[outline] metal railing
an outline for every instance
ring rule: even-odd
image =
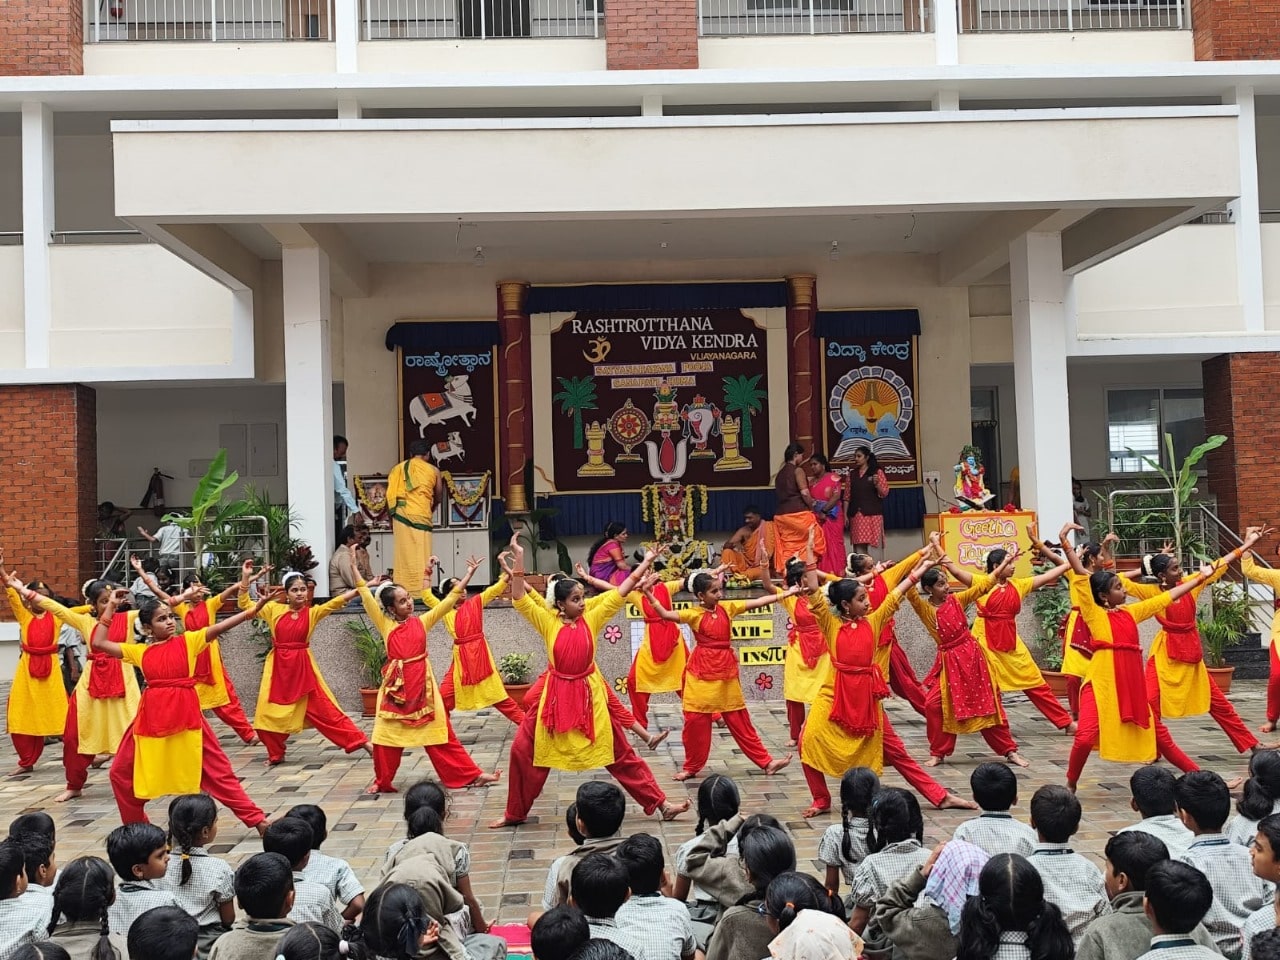
[[[363,40],[406,39],[481,39],[530,37],[593,38],[603,35],[603,0],[361,0],[361,31]]]
[[[701,36],[729,36],[870,33],[919,33],[932,31],[932,0],[699,0],[699,31]]]
[[[226,584],[238,578],[240,566],[244,558],[251,557],[257,562],[277,563],[284,559],[269,557],[268,520],[260,516],[247,516],[228,521],[224,530],[207,538],[204,544],[203,557],[197,558],[192,540],[184,535],[181,548],[177,554],[160,554],[153,543],[142,538],[113,537],[95,539],[95,555],[101,578],[126,585],[133,581],[135,575],[128,562],[131,554],[141,558],[154,557],[171,569],[175,584],[180,584],[183,578],[197,571],[217,583]]]
[[[1190,0],[1055,0],[957,0],[961,32],[1046,32],[1053,31],[1190,29]]]
[[[85,0],[85,41],[91,43],[121,41],[248,41],[333,40],[333,0]]]
[[[145,244],[153,242],[150,237],[137,230],[127,229],[99,229],[95,230],[55,231],[51,232],[51,242],[57,245],[114,244]]]

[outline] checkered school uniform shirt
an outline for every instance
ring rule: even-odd
[[[1037,843],[1037,835],[1031,828],[1007,813],[983,811],[981,815],[964,822],[955,831],[953,839],[966,841],[979,847],[992,856],[1003,853],[1017,854],[1024,857],[1030,856]]]
[[[178,905],[194,918],[201,928],[221,924],[219,905],[234,899],[234,871],[225,861],[208,853],[202,846],[191,847],[187,854],[191,867],[191,876],[186,884],[181,883],[183,855],[180,850],[172,850],[166,874],[162,881],[156,881],[157,888],[171,892],[177,901]]]
[[[857,866],[868,856],[867,837],[870,822],[865,818],[850,818],[848,824],[851,858],[846,858],[843,849],[845,830],[844,823],[830,825],[824,832],[819,844],[817,859],[825,865],[839,867],[845,882],[852,886]]]
[[[858,866],[855,872],[852,895],[855,905],[870,909],[891,885],[925,863],[930,855],[915,838],[891,844],[877,852],[869,854]]]
[[[1178,859],[1200,870],[1209,880],[1214,892],[1214,900],[1202,923],[1213,937],[1221,953],[1230,960],[1239,960],[1243,952],[1241,925],[1251,914],[1272,902],[1275,893],[1273,885],[1254,876],[1249,850],[1232,842],[1224,835],[1219,833],[1198,835]]]
[[[39,893],[33,893],[30,889],[19,897],[0,901],[0,960],[8,960],[22,944],[48,940],[47,929],[52,910],[52,898]]]
[[[1103,874],[1096,865],[1072,850],[1067,844],[1038,843],[1028,859],[1041,875],[1045,890],[1045,900],[1058,906],[1077,946],[1090,922],[1097,917],[1111,913],[1110,902],[1106,892]]]
[[[1028,937],[1027,933],[1020,931],[1008,931],[1001,934],[995,950],[992,955],[992,960],[1029,960],[1031,954],[1027,942]]]
[[[1258,820],[1249,819],[1238,813],[1228,822],[1225,834],[1232,842],[1251,849],[1256,838]],[[1273,802],[1271,814],[1280,813],[1280,800]]]
[[[134,921],[143,913],[153,908],[167,906],[180,906],[172,892],[157,886],[158,881],[142,880],[120,882],[117,889],[117,897],[108,909],[109,930],[122,936],[126,936]]]
[[[1243,923],[1241,927],[1242,941],[1242,957],[1246,960],[1250,959],[1252,938],[1257,934],[1277,926],[1274,905],[1267,905],[1250,915]]]
[[[312,850],[302,874],[305,878],[326,887],[337,901],[345,905],[364,892],[363,884],[359,881],[348,863],[344,860],[326,855],[318,850]]]
[[[631,954],[634,960],[650,960],[643,943],[636,937],[633,931],[621,929],[615,918],[597,918],[587,917],[591,939],[602,939],[611,941]]]
[[[1215,960],[1219,955],[1209,948],[1200,945],[1186,935],[1158,935],[1152,938],[1150,950],[1140,956],[1137,960]]]
[[[622,905],[615,918],[618,928],[638,940],[648,960],[680,960],[684,956],[693,954],[697,947],[687,907],[674,899],[654,893],[633,896]]]
[[[343,921],[332,893],[324,886],[306,878],[302,873],[295,871],[293,875],[294,883],[294,905],[287,917],[295,923],[316,922],[340,933],[343,926]]]
[[[1159,839],[1165,843],[1171,857],[1176,857],[1183,853],[1195,837],[1181,822],[1175,814],[1147,817],[1137,823],[1121,828],[1117,833],[1136,831],[1144,832]]]

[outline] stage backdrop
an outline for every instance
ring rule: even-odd
[[[553,329],[550,337],[554,464],[558,492],[633,491],[653,482],[675,481],[724,488],[767,487],[772,480],[768,419],[768,386],[765,327],[737,309],[709,309],[673,315],[650,311],[578,312]]]
[[[833,468],[849,466],[856,447],[870,445],[891,486],[915,486],[921,483],[917,397],[917,336],[911,335],[876,337],[843,337],[820,340],[825,407],[825,450]]]
[[[461,349],[457,352],[409,346],[397,346],[399,372],[401,433],[400,450],[402,460],[410,442],[422,438],[431,443],[431,460],[439,467],[456,475],[473,475],[491,471],[497,476],[495,349],[490,346]],[[421,324],[435,328],[443,339],[448,329],[468,325],[458,324]]]

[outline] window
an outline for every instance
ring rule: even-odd
[[[1149,388],[1112,390],[1107,391],[1107,413],[1109,472],[1113,475],[1152,473],[1155,469],[1141,457],[1146,456],[1166,467],[1170,467],[1163,437],[1166,432],[1172,436],[1175,458],[1179,464],[1190,450],[1205,439],[1203,396],[1201,389],[1173,389]]]

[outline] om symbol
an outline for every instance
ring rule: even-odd
[[[591,363],[600,363],[607,357],[611,349],[611,345],[607,338],[601,336],[588,341],[593,349],[590,351],[583,350],[583,355],[586,360]]]

